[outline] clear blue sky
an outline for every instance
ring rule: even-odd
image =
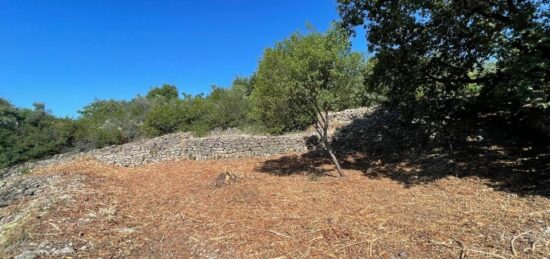
[[[304,30],[306,22],[310,22],[319,30],[326,30],[332,20],[338,19],[335,0],[241,0],[161,1],[61,0],[0,0],[0,97],[6,98],[19,107],[30,107],[34,101],[44,102],[49,110],[60,116],[77,116],[77,111],[95,99],[130,99],[139,94],[144,95],[151,87],[168,83],[176,85],[180,91],[193,94],[208,93],[211,85],[228,86],[237,75],[250,75],[255,69],[264,49],[273,45],[297,30]],[[359,33],[354,42],[354,50],[366,51],[364,35]]]

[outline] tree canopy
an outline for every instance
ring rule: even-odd
[[[550,68],[549,57],[550,50],[549,17],[548,8],[540,1],[518,0],[470,1],[413,1],[339,0],[339,10],[345,27],[352,32],[356,26],[363,26],[367,32],[369,49],[375,56],[377,63],[373,70],[372,80],[368,80],[371,87],[386,90],[389,105],[400,108],[404,113],[437,121],[451,120],[473,110],[505,111],[513,115],[523,108],[528,107],[546,109],[549,105],[550,86],[548,81]]]
[[[365,91],[363,86],[365,67],[363,55],[351,51],[351,45],[347,33],[334,25],[328,32],[322,33],[311,30],[306,34],[295,33],[283,41],[276,44],[274,48],[266,50],[260,62],[252,95],[256,116],[262,123],[275,132],[280,132],[303,128],[310,125],[314,122],[321,141],[325,148],[333,159],[340,174],[340,166],[328,142],[328,111],[336,111],[355,106],[359,104]]]
[[[295,33],[283,41],[276,44],[274,48],[266,49],[259,65],[252,94],[252,101],[254,105],[253,116],[272,132],[277,133],[302,129],[310,125],[315,119],[316,109],[327,110],[340,110],[356,106],[361,103],[365,92],[363,86],[365,63],[362,55],[351,51],[351,45],[347,33],[334,26],[327,33],[321,33],[311,29],[307,34]]]
[[[169,84],[164,84],[163,86],[159,87],[154,87],[148,92],[146,97],[149,99],[162,98],[169,99],[167,100],[176,99],[179,97],[178,89],[174,86]]]
[[[0,168],[13,164],[46,156],[55,154],[66,150],[73,145],[75,127],[72,120],[64,118],[57,118],[51,115],[46,109],[45,105],[41,103],[35,103],[33,109],[23,109],[17,108],[5,99],[0,98]]]

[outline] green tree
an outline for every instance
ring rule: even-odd
[[[6,100],[0,98],[0,167],[5,167],[24,161],[38,159],[64,151],[72,146],[74,138],[75,126],[71,119],[56,118],[47,111],[44,104],[40,103],[34,103],[34,109],[24,109],[16,108]]]
[[[265,51],[257,72],[252,97],[255,106],[254,110],[256,118],[273,131],[278,132],[302,128],[314,122],[321,142],[333,160],[340,175],[343,174],[337,159],[328,141],[328,131],[329,125],[328,112],[352,107],[358,104],[357,93],[363,93],[364,60],[362,55],[351,51],[351,45],[347,33],[333,25],[328,32],[322,33],[311,30],[306,34],[295,33],[289,38],[279,43],[273,48]]]
[[[248,123],[248,115],[250,108],[249,101],[247,96],[251,90],[251,84],[247,78],[236,78],[231,88],[223,88],[214,86],[210,94],[206,99],[208,112],[202,119],[204,121],[209,124],[210,129],[220,128],[223,129],[241,127]]]
[[[77,121],[78,130],[76,136],[80,146],[86,148],[93,148],[125,143],[135,139],[141,135],[141,126],[143,123],[143,118],[142,114],[147,112],[148,106],[143,104],[144,100],[140,98],[130,102],[126,101],[106,100],[97,100],[86,106],[79,112],[81,116]]]
[[[232,88],[239,92],[244,94],[244,96],[250,96],[254,88],[254,84],[256,76],[254,73],[253,75],[249,77],[237,76],[232,83]]]
[[[154,87],[147,93],[146,97],[149,99],[163,98],[167,100],[177,99],[179,96],[178,90],[175,86],[168,84],[164,84],[163,86],[159,87]]]
[[[411,117],[419,117],[446,124],[474,109],[486,109],[490,111],[508,111],[514,114],[523,107],[528,106],[544,108],[548,107],[550,68],[549,56],[550,42],[548,8],[543,8],[542,1],[516,0],[479,1],[473,0],[449,1],[415,1],[339,0],[339,11],[345,25],[351,32],[359,25],[366,27],[369,50],[375,54],[377,62],[369,83],[371,88],[386,89],[389,104],[400,109]],[[494,63],[493,69],[487,69],[489,63]]]
[[[18,133],[17,130],[21,117],[16,108],[7,100],[0,98],[0,168],[11,165],[14,160],[15,152],[14,147],[16,146]]]
[[[170,100],[172,101],[156,104],[146,116],[144,122],[144,126],[143,126],[145,133],[149,136],[159,136],[165,134],[171,133],[180,130],[184,129],[187,123],[186,118],[187,115],[185,109],[181,100],[177,99]]]

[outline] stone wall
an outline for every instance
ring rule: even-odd
[[[303,152],[307,151],[307,140],[313,135],[309,133],[292,134],[279,136],[235,135],[216,136],[200,138],[195,138],[186,133],[174,133],[151,139],[129,143],[124,145],[108,147],[95,152],[94,157],[103,162],[125,166],[135,166],[168,160],[178,160],[183,159],[198,160],[235,158],[257,156],[268,156],[293,152]]]
[[[192,137],[189,133],[177,133],[169,134],[155,138],[137,141],[117,146],[111,146],[86,152],[56,155],[49,159],[21,164],[5,169],[0,169],[0,178],[22,173],[38,166],[43,166],[70,161],[82,157],[90,156],[104,162],[124,166],[137,166],[145,164],[169,160],[178,160],[187,159],[196,160],[236,158],[258,156],[269,156],[294,152],[302,153],[312,148],[311,142],[315,135],[314,131],[306,131],[300,133],[272,136],[252,135],[231,133],[227,134],[216,134],[201,138]],[[330,114],[330,119],[336,124],[343,125],[373,112],[375,108],[358,108]]]
[[[333,112],[329,113],[329,118],[330,122],[334,123],[335,122],[344,123],[348,123],[356,119],[362,118],[366,115],[372,114],[378,107],[374,106],[376,107],[364,107],[353,109],[348,109],[343,111],[337,112]]]

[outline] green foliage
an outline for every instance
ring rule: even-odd
[[[484,109],[489,112],[506,111],[512,114],[527,106],[544,108],[549,99],[550,89],[548,81],[550,74],[548,55],[550,49],[548,12],[543,9],[540,1],[511,0],[483,1],[385,1],[363,0],[339,0],[339,10],[345,26],[351,31],[358,25],[365,25],[370,51],[374,53],[377,61],[368,84],[371,89],[384,89],[388,98],[388,104],[400,108],[404,114],[443,123],[457,119],[467,113]]]
[[[203,120],[209,123],[211,129],[218,128],[224,129],[240,127],[246,124],[248,112],[250,108],[248,99],[246,95],[249,90],[248,88],[249,84],[240,84],[243,82],[237,80],[243,80],[241,79],[237,79],[232,88],[227,88],[213,87],[211,94],[207,97],[208,113]]]
[[[144,122],[143,129],[148,136],[157,136],[178,131],[191,131],[196,135],[201,136],[214,129],[222,129],[242,127],[247,124],[250,107],[247,95],[252,91],[252,84],[250,79],[242,77],[237,77],[230,88],[213,87],[210,95],[206,97],[202,95],[193,96],[184,94],[184,99],[173,98],[169,99],[163,98],[154,102],[150,113],[147,114]]]
[[[189,113],[187,119],[186,126],[183,131],[189,131],[193,132],[196,136],[202,136],[212,129],[207,120],[204,119],[207,115],[209,111],[209,104],[207,99],[203,95],[199,95],[192,98],[193,97],[188,96],[185,101],[187,109]]]
[[[366,63],[364,73],[364,86],[366,91],[357,93],[358,96],[361,96],[361,106],[372,106],[381,104],[387,100],[386,96],[388,91],[387,87],[381,86],[377,87],[373,87],[373,82],[375,79],[373,76],[373,72],[378,62],[376,58],[369,58]]]
[[[180,100],[177,88],[170,85],[152,88],[145,97],[138,96],[129,101],[107,100],[96,100],[79,111],[80,117],[75,120],[64,118],[57,118],[48,113],[43,104],[36,103],[34,109],[18,109],[6,100],[0,98],[0,168],[24,161],[37,159],[72,149],[85,150],[124,143],[147,136],[152,137],[179,131],[189,131],[199,136],[204,135],[214,129],[224,129],[238,127],[246,127],[249,123],[248,115],[250,110],[249,96],[253,88],[252,79],[244,77],[237,77],[230,88],[213,87],[212,92],[209,96],[200,95],[194,96],[184,94],[184,98]]]
[[[130,102],[111,100],[96,100],[92,103],[86,106],[79,112],[81,116],[76,123],[78,128],[76,135],[76,139],[80,147],[85,148],[92,148],[124,143],[134,139],[141,135],[141,125],[144,119],[143,115],[148,111],[149,107],[148,101],[142,97],[138,97]]]
[[[155,87],[151,89],[148,93],[146,97],[149,99],[153,99],[162,98],[168,100],[170,100],[177,99],[179,95],[177,88],[174,86],[169,84],[165,84],[161,87]]]
[[[550,27],[533,22],[532,24],[525,25],[521,31],[516,32],[517,35],[509,35],[514,39],[501,39],[502,47],[498,49],[498,59],[492,72],[488,77],[492,80],[487,82],[480,98],[496,100],[492,103],[497,108],[509,110],[514,112],[523,108],[530,108],[546,110],[550,101],[550,59],[547,53],[550,51]]]
[[[254,89],[254,85],[256,77],[255,73],[252,76],[248,77],[239,76],[235,78],[231,88],[247,97],[251,95]]]
[[[189,95],[185,95],[183,100],[179,98],[178,89],[174,86],[165,84],[161,87],[152,88],[147,95],[147,100],[149,100],[151,107],[150,111],[145,114],[142,129],[145,135],[153,137],[178,131],[189,131],[191,123],[194,121],[192,111],[190,108],[193,104],[195,98]]]
[[[252,95],[253,110],[252,115],[259,123],[272,133],[280,133],[288,131],[303,129],[314,121],[316,107],[324,111],[329,110],[336,111],[356,106],[364,102],[366,92],[363,86],[364,74],[366,69],[362,55],[351,51],[348,35],[334,25],[327,33],[321,33],[311,30],[307,34],[295,33],[285,40],[276,44],[274,48],[266,49],[260,63],[255,79]]]
[[[185,117],[184,111],[180,100],[172,100],[172,101],[155,105],[147,115],[146,115],[143,128],[145,132],[148,136],[157,136],[165,134],[174,132],[182,128]]]
[[[73,121],[69,119],[56,118],[47,111],[44,104],[38,103],[34,103],[34,109],[20,109],[15,107],[6,100],[0,98],[0,167],[5,167],[24,161],[37,159],[46,156],[55,154],[63,151],[72,145],[75,128]]]

